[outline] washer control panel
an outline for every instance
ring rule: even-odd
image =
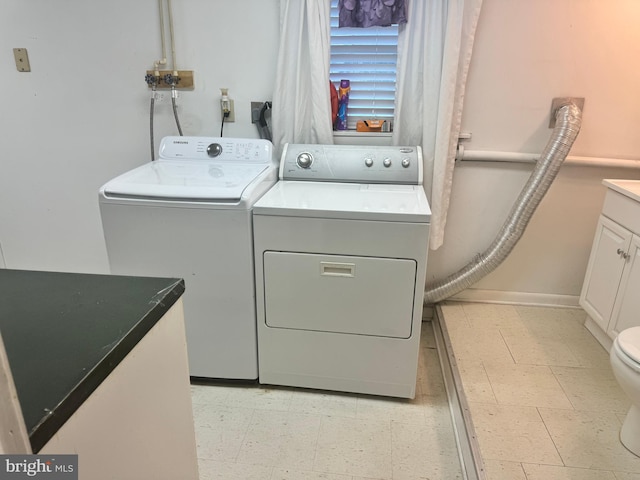
[[[282,155],[280,165],[280,180],[298,180],[363,183],[422,184],[422,152],[420,146],[361,146],[339,145],[295,144],[287,144]]]
[[[159,159],[214,160],[224,162],[253,163],[268,164],[272,162],[273,150],[271,142],[263,139],[248,139],[213,137],[197,137],[171,136],[162,138],[159,151]]]

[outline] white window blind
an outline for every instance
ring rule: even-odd
[[[363,28],[338,28],[338,0],[331,0],[331,44],[330,79],[338,90],[341,79],[349,79],[351,87],[348,108],[348,129],[355,129],[357,120],[378,119],[393,121],[396,78],[398,26]]]

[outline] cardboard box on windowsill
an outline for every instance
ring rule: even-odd
[[[376,132],[389,131],[384,128],[386,123],[386,120],[360,120],[362,121],[357,121],[356,126],[356,132]]]

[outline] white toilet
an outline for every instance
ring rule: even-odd
[[[632,327],[621,332],[616,338],[610,351],[610,360],[614,375],[623,390],[631,400],[632,405],[625,419],[620,432],[620,440],[626,448],[636,455],[640,457],[640,327]]]

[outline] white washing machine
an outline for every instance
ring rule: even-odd
[[[411,398],[415,392],[428,243],[430,210],[422,185],[422,155],[419,147],[368,147],[288,144],[282,156],[278,183],[254,205],[254,237],[259,357],[259,379],[261,383]]]
[[[252,205],[277,181],[277,165],[273,162],[272,145],[268,140],[197,137],[166,137],[161,142],[158,160],[141,166],[110,181],[99,190],[99,202],[110,267],[112,274],[172,277],[182,277],[186,284],[184,305],[190,372],[191,377],[242,379],[256,379],[258,374],[252,232]]]

